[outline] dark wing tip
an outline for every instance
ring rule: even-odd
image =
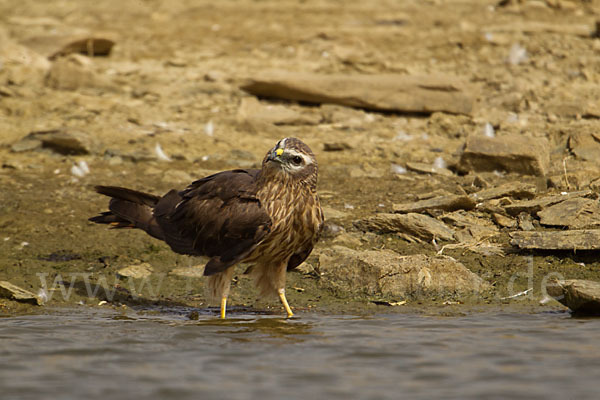
[[[100,194],[102,194],[109,195],[110,189],[114,187],[102,185],[94,185],[94,191]]]
[[[222,271],[225,269],[223,264],[220,259],[220,257],[214,257],[209,260],[209,261],[205,266],[203,274],[205,276],[210,276]]]
[[[95,223],[102,224],[106,224],[111,225],[111,228],[131,228],[135,226],[131,222],[120,217],[116,215],[109,211],[100,214],[96,216],[88,218],[88,221]]]
[[[116,216],[112,213],[112,212],[108,211],[95,216],[88,218],[88,222],[89,221],[96,223],[109,223],[114,221]]]

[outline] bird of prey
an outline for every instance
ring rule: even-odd
[[[181,191],[171,190],[162,197],[115,186],[96,186],[96,192],[111,197],[108,211],[91,218],[92,222],[110,225],[114,228],[137,228],[167,243],[173,251],[182,254],[211,257],[204,269],[209,297],[221,300],[220,316],[225,319],[227,299],[235,265],[239,263],[251,264],[246,272],[251,274],[262,296],[277,294],[289,317],[294,316],[285,296],[286,271],[296,268],[308,257],[318,239],[323,226],[324,217],[316,191],[318,168],[316,159],[310,148],[299,139],[290,137],[280,140],[264,157],[261,169],[238,169],[220,172],[195,181]]]

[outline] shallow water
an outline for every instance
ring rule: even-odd
[[[390,314],[366,317],[301,314],[291,320],[261,315],[235,315],[225,322],[204,314],[196,321],[188,320],[185,310],[170,310],[152,314],[129,312],[125,314],[110,310],[77,309],[58,311],[54,314],[0,318],[0,399],[123,399],[144,398],[167,399],[244,399],[349,398],[372,399],[392,398],[431,399],[435,398],[498,399],[598,398],[600,390],[600,319],[576,319],[565,313],[516,314],[506,313],[477,313],[462,317],[433,317],[411,314]]]

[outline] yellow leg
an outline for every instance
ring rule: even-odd
[[[287,317],[290,318],[294,315],[289,305],[285,296],[285,288],[284,290],[283,288],[278,290],[279,297],[287,313]]]
[[[221,319],[225,319],[226,315],[226,309],[227,297],[225,296],[223,296],[221,300],[221,304],[220,317]]]

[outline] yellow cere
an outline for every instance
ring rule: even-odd
[[[277,149],[276,151],[276,155],[278,156],[281,156],[283,154],[284,150],[280,148],[281,149]]]

